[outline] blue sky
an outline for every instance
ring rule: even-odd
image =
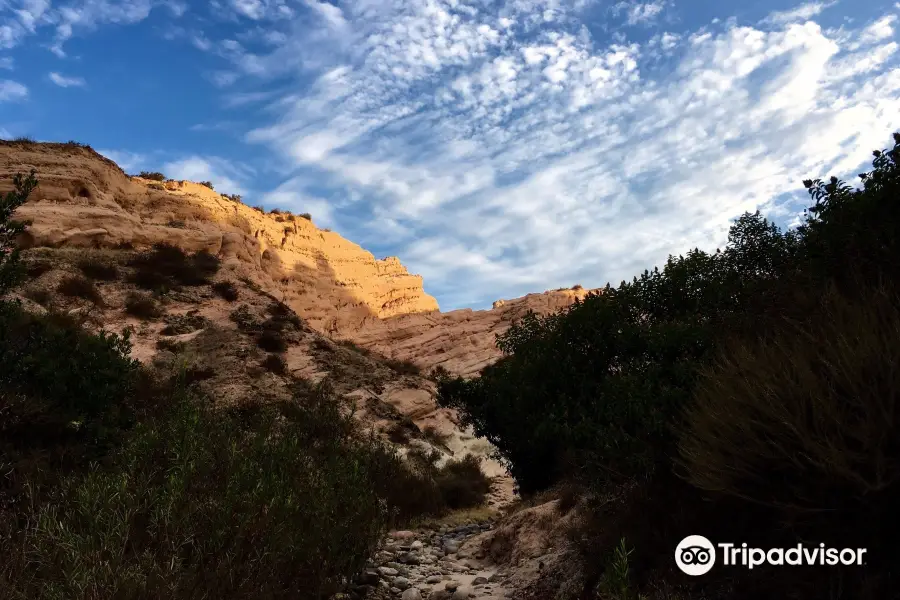
[[[592,287],[621,281],[693,247],[711,250],[724,245],[730,221],[745,211],[759,209],[784,226],[795,222],[807,203],[801,179],[836,174],[852,178],[900,125],[899,4],[893,1],[789,2],[526,0],[216,0],[204,3],[179,0],[0,0],[0,136],[87,142],[129,171],[160,170],[170,177],[213,181],[219,191],[241,193],[248,203],[311,213],[319,226],[331,228],[379,256],[398,255],[445,309],[487,307],[492,300],[577,284]]]

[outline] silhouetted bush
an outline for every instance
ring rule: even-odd
[[[77,265],[80,271],[86,276],[94,280],[111,281],[118,279],[119,274],[117,268],[113,265],[103,261],[96,259],[87,258],[79,261]]]
[[[125,301],[125,312],[130,315],[138,318],[148,320],[157,318],[162,315],[162,311],[153,299],[144,295],[135,293],[129,293]]]
[[[161,182],[167,181],[167,177],[163,174],[159,172],[155,172],[141,171],[138,176],[139,177],[145,179]]]
[[[135,269],[135,273],[128,279],[134,284],[144,289],[163,291],[175,288],[179,285],[198,286],[210,284],[210,277],[218,271],[220,264],[219,258],[205,251],[199,251],[189,256],[181,249],[168,244],[161,243],[155,245],[151,251],[140,254],[129,263]]]
[[[90,301],[98,305],[103,303],[101,296],[94,283],[86,278],[79,276],[68,276],[61,281],[57,288],[58,292],[65,296],[71,297],[75,297]]]
[[[275,354],[270,354],[263,360],[262,364],[264,368],[273,373],[280,375],[285,375],[287,371],[287,364],[284,358]]]
[[[201,185],[207,187],[212,190],[214,190],[214,188],[213,184],[209,181],[200,181],[202,182],[197,182]]]
[[[311,214],[309,213],[302,213],[297,215],[298,217],[311,221],[312,219]]]
[[[438,471],[435,478],[439,492],[445,505],[450,509],[455,510],[480,506],[484,504],[487,495],[491,488],[491,480],[482,472],[479,459],[470,454],[459,460],[451,459]]]
[[[13,189],[0,196],[0,296],[21,282],[24,275],[22,266],[19,259],[20,253],[16,241],[18,237],[25,229],[25,222],[11,220],[12,214],[27,201],[30,194],[38,185],[34,169],[27,178],[19,174],[13,175]]]
[[[92,335],[84,331],[78,323],[67,316],[52,312],[42,316],[27,314],[13,304],[0,303],[0,386],[4,403],[4,437],[22,435],[21,443],[41,443],[43,433],[34,433],[52,422],[56,435],[62,435],[73,421],[82,421],[86,428],[89,421],[106,416],[116,417],[133,388],[137,363],[128,357],[131,345],[127,333],[123,336],[107,333]],[[35,435],[35,440],[28,441],[28,435]],[[15,427],[22,427],[21,432],[15,433]]]
[[[817,309],[802,321],[787,319],[778,333],[763,341],[730,344],[706,374],[687,412],[680,448],[689,482],[701,489],[723,493],[777,510],[794,521],[820,521],[827,512],[826,523],[816,522],[813,530],[844,546],[865,547],[873,554],[884,554],[878,540],[890,539],[885,527],[890,515],[881,512],[900,496],[900,423],[884,417],[900,410],[900,295],[886,288],[856,290],[857,299],[850,299],[830,286]]]
[[[229,281],[221,281],[213,284],[212,288],[215,293],[227,301],[232,302],[237,300],[239,296],[237,288],[233,282]]]
[[[421,375],[421,368],[411,361],[407,360],[389,359],[391,358],[385,360],[386,365],[397,373],[407,375]]]
[[[283,352],[287,350],[287,344],[280,332],[276,330],[267,329],[261,332],[257,337],[257,345],[262,349],[268,352]]]

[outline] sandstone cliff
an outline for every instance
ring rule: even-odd
[[[114,163],[89,148],[68,144],[0,142],[0,191],[8,190],[12,174],[36,169],[41,184],[17,216],[32,222],[23,244],[27,247],[76,248],[140,248],[167,241],[188,251],[207,250],[221,258],[225,268],[289,305],[315,330],[401,360],[408,360],[427,370],[439,365],[454,373],[470,376],[500,357],[495,345],[496,335],[506,330],[510,322],[530,309],[543,315],[568,305],[590,292],[579,287],[534,294],[513,300],[495,302],[492,310],[439,312],[436,300],[424,292],[420,275],[411,275],[395,256],[377,260],[370,252],[330,231],[320,229],[311,220],[287,213],[264,213],[202,185],[185,181],[158,182],[128,176]]]

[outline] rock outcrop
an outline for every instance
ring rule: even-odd
[[[414,313],[385,319],[367,318],[358,327],[347,324],[332,327],[329,333],[335,338],[351,340],[360,345],[397,359],[410,361],[426,370],[440,366],[452,373],[464,376],[475,376],[481,369],[497,360],[501,354],[496,345],[496,336],[506,331],[512,322],[531,311],[544,316],[571,305],[576,299],[584,299],[591,291],[576,285],[573,289],[558,290],[532,294],[512,300],[497,300],[490,310],[463,309],[447,312]]]
[[[22,243],[25,247],[80,248],[143,248],[158,242],[170,243],[188,251],[207,250],[220,257],[225,268],[289,305],[314,329],[335,339],[347,340],[390,357],[412,362],[426,371],[440,365],[453,373],[470,376],[500,357],[494,340],[529,309],[543,315],[557,310],[590,293],[581,287],[533,294],[513,300],[498,300],[490,311],[465,309],[441,313],[435,299],[424,292],[421,276],[410,274],[396,256],[380,259],[336,233],[317,227],[312,220],[285,212],[265,213],[197,183],[185,181],[154,181],[126,175],[116,164],[89,148],[73,144],[0,142],[0,193],[11,188],[11,175],[36,169],[40,185],[16,216],[32,223]]]

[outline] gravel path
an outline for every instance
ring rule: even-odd
[[[390,533],[383,549],[376,554],[350,591],[350,597],[398,600],[501,600],[511,598],[511,590],[504,585],[507,575],[504,570],[486,565],[476,559],[456,557],[457,551],[467,539],[492,528],[491,522],[453,527],[443,526],[436,531],[399,531]]]

